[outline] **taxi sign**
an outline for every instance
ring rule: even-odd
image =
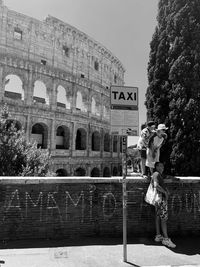
[[[113,107],[117,106],[130,107],[130,106],[134,107],[138,107],[138,89],[137,87],[123,86],[111,86],[111,106]]]

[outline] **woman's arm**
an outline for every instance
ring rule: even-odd
[[[157,184],[155,187],[158,191],[162,193],[167,194],[167,191],[163,189],[160,185]]]
[[[167,190],[166,190],[158,184],[159,183],[155,181],[154,184],[154,186],[157,190],[165,195],[166,199],[168,199],[168,195],[169,195]]]

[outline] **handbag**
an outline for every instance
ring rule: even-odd
[[[156,206],[155,205],[160,203],[162,200],[162,194],[158,192],[156,188],[153,187],[152,183],[150,183],[146,193],[145,200],[148,204],[152,205]]]

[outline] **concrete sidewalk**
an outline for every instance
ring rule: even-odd
[[[123,246],[120,239],[99,239],[89,239],[71,243],[65,240],[59,241],[40,241],[36,240],[26,241],[20,241],[10,242],[1,246],[0,253],[0,260],[4,260],[6,264],[0,264],[1,267],[73,267],[112,267],[145,266],[182,266],[186,267],[193,266],[200,266],[200,237],[198,238],[173,238],[178,247],[174,249],[170,249],[147,238],[136,238],[132,240],[129,240],[127,247],[127,263],[123,263]]]

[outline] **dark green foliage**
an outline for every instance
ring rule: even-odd
[[[49,175],[49,163],[50,157],[48,151],[44,151],[40,149],[37,149],[36,143],[29,143],[25,140],[25,136],[23,130],[19,130],[15,122],[15,121],[9,119],[9,115],[8,111],[7,106],[4,106],[1,116],[0,121],[0,176],[44,176]]]
[[[162,158],[167,162],[167,171],[174,174],[185,175],[200,175],[200,0],[160,0],[158,8],[158,23],[150,45],[150,57],[148,67],[148,78],[149,84],[146,94],[146,103],[148,119],[152,119],[159,123],[164,123],[169,127],[168,134],[168,141],[162,149]]]

